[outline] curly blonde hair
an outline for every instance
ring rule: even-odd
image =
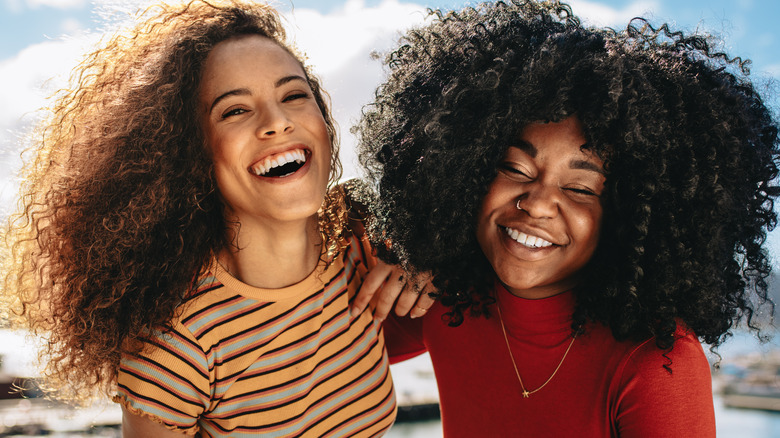
[[[23,170],[20,209],[7,223],[4,294],[22,326],[47,339],[41,354],[47,386],[58,389],[60,397],[71,399],[113,390],[121,354],[140,350],[139,335],[168,325],[215,253],[231,244],[219,192],[196,113],[197,92],[204,61],[215,44],[239,35],[256,34],[273,39],[302,63],[301,58],[288,43],[278,14],[271,6],[240,1],[195,1],[182,5],[159,4],[137,13],[135,27],[109,37],[74,69],[70,88],[58,93],[47,119],[35,131],[31,160]],[[345,218],[341,189],[331,189],[319,214],[323,240],[323,259],[342,249]],[[304,66],[310,85],[325,120],[332,145],[330,187],[341,177],[336,130],[319,80]]]

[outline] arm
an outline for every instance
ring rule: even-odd
[[[123,406],[122,409],[122,434],[123,438],[144,438],[148,437],[165,438],[181,438],[188,435],[170,430],[161,424],[141,415],[133,414],[130,410]]]
[[[391,364],[398,363],[415,357],[426,352],[427,348],[424,343],[423,336],[423,318],[413,319],[394,315],[390,315],[383,323],[383,329],[386,347],[388,352],[389,359]]]
[[[114,401],[121,404],[123,409],[123,423],[127,428],[124,437],[169,436],[150,432],[159,429],[173,432],[175,436],[196,434],[199,428],[198,420],[210,402],[209,366],[206,356],[190,331],[178,324],[173,329],[163,334],[159,333],[146,339],[144,347],[137,355],[126,354],[122,356],[117,383],[117,393],[114,397]]]
[[[394,305],[396,314],[400,316],[408,314],[413,318],[423,316],[433,304],[434,300],[429,294],[435,291],[430,281],[430,275],[424,274],[411,276],[400,267],[377,260],[376,264],[367,275],[352,305],[351,314],[354,317],[362,313],[373,299],[375,304],[374,317],[378,320],[382,321],[387,317]],[[370,190],[360,180],[352,179],[342,184],[347,205],[349,226],[355,236],[362,238],[366,233],[364,222],[370,215],[367,203],[373,202]]]
[[[614,413],[615,424],[621,438],[678,437],[683,438],[688,437],[692,438],[715,437],[715,422],[710,367],[699,341],[691,334],[677,339],[672,350],[665,355],[670,359],[665,358],[651,340],[636,349],[627,362],[621,378],[621,386]],[[671,373],[662,367],[671,360]]]

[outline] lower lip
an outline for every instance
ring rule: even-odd
[[[311,152],[306,151],[306,162],[299,169],[292,173],[284,176],[276,177],[268,177],[264,176],[256,175],[250,172],[254,176],[264,182],[275,184],[283,184],[295,181],[306,175],[311,167],[312,159],[313,158]]]

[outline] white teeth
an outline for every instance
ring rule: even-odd
[[[548,247],[553,245],[552,243],[541,238],[537,236],[533,236],[508,227],[504,229],[510,237],[514,240],[523,245],[534,248],[541,248]]]
[[[256,175],[260,176],[264,175],[274,168],[279,167],[292,162],[303,163],[307,160],[304,151],[300,149],[286,152],[282,154],[267,158],[262,161],[255,164],[251,169]]]

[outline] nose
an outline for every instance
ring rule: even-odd
[[[278,134],[290,132],[294,130],[294,123],[282,108],[274,105],[269,105],[264,110],[260,117],[260,120],[257,129],[257,136],[260,138],[265,138],[274,136]]]
[[[535,184],[529,184],[526,188],[525,192],[519,196],[516,205],[518,209],[526,211],[528,215],[534,218],[552,218],[558,215],[560,200],[560,189],[546,184],[537,183]]]

